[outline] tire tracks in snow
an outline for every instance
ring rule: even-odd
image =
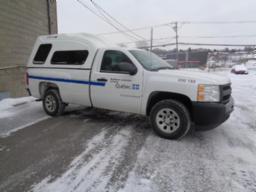
[[[153,135],[148,137],[138,157],[137,162],[133,170],[130,173],[125,188],[119,191],[170,191],[175,192],[194,191],[198,192],[203,191],[214,191],[218,192],[223,191],[231,192],[236,191],[233,182],[236,179],[232,178],[234,164],[233,166],[232,162],[226,162],[225,159],[221,158],[221,154],[215,146],[219,141],[215,141],[214,137],[219,137],[222,131],[217,131],[216,135],[209,135],[202,133],[196,133],[183,139],[182,141],[174,141],[164,140]],[[250,181],[253,181],[251,177]]]
[[[143,122],[133,126],[129,125],[124,126],[121,124],[127,124],[127,119],[125,118],[119,122],[117,126],[112,125],[103,129],[101,133],[93,137],[86,145],[85,151],[73,160],[68,169],[61,177],[54,179],[49,176],[33,187],[32,190],[37,192],[54,191],[103,191],[107,190],[111,191],[115,191],[123,186],[128,176],[129,171],[133,168],[137,158],[137,153],[140,149],[146,139],[142,129],[146,126]],[[125,160],[129,159],[129,161]]]

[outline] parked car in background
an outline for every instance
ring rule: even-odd
[[[236,65],[232,67],[231,72],[231,73],[238,74],[248,74],[248,70],[244,64],[240,64],[242,65]]]

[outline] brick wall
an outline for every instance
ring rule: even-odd
[[[12,97],[22,96],[26,93],[23,91],[24,87],[24,83],[23,79],[24,73],[24,69],[19,67],[14,69],[13,66],[25,66],[31,51],[34,43],[36,39],[39,35],[43,35],[51,33],[57,33],[57,25],[56,0],[0,0],[0,92],[9,92]],[[48,1],[49,3],[50,16],[49,18],[48,11]],[[1,69],[6,67],[9,69]],[[8,82],[11,80],[13,82]]]
[[[0,90],[2,90],[3,95],[14,97],[24,96],[28,94],[27,93],[25,89],[25,75],[24,77],[25,72],[25,68],[23,67],[14,67],[16,68],[12,68],[1,70],[0,71]],[[9,93],[10,94],[5,94],[5,93]]]

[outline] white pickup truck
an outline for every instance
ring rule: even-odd
[[[44,109],[47,114],[53,116],[61,115],[68,104],[76,104],[98,108],[139,114],[149,116],[154,131],[161,137],[172,139],[177,139],[185,135],[190,129],[193,124],[196,130],[203,130],[215,128],[229,118],[230,114],[233,110],[233,100],[231,96],[231,83],[228,78],[203,72],[197,72],[173,69],[170,65],[154,54],[143,50],[135,49],[129,50],[118,47],[111,47],[99,39],[92,35],[86,34],[62,34],[58,35],[42,36],[37,39],[27,65],[27,90],[33,96],[42,100]]]

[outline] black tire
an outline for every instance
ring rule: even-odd
[[[58,116],[62,115],[65,109],[65,105],[66,106],[62,101],[60,96],[58,90],[54,89],[48,89],[44,95],[43,100],[43,106],[44,110],[48,115],[53,116]],[[50,107],[50,99],[52,102],[52,107]]]
[[[152,109],[150,113],[150,119],[154,132],[161,137],[168,139],[178,139],[186,135],[189,131],[191,127],[191,123],[189,111],[187,109],[183,104],[177,101],[170,99],[166,100],[163,100],[155,104]]]

